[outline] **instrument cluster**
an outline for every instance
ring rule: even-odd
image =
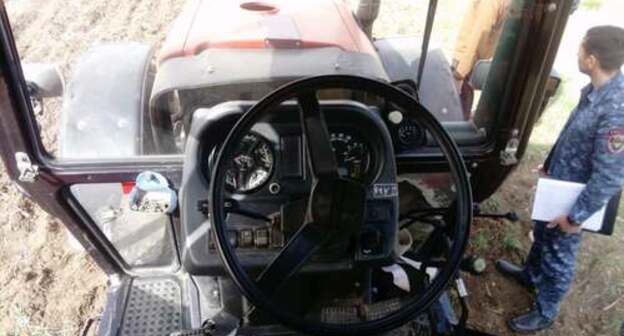
[[[307,157],[304,145],[297,149],[300,153],[283,152],[286,148],[280,148],[279,144],[256,132],[250,132],[241,141],[229,165],[226,175],[226,186],[230,192],[241,194],[253,193],[265,187],[273,175],[278,173],[280,164],[292,165],[292,162],[282,162],[290,160],[302,160],[301,167],[307,167],[305,161]],[[372,146],[368,140],[356,130],[348,127],[330,127],[330,140],[338,167],[340,177],[363,181],[371,181],[375,176],[375,154]]]

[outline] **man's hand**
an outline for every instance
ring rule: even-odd
[[[563,215],[554,219],[549,223],[547,224],[547,228],[552,229],[559,227],[560,230],[565,233],[570,234],[579,233],[581,230],[581,225],[575,225],[569,222],[568,217],[569,216]]]

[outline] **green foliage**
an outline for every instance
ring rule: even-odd
[[[508,250],[515,250],[522,251],[522,243],[517,238],[509,236],[506,236],[503,241],[503,243],[504,247]]]
[[[473,247],[477,253],[482,253],[488,251],[490,247],[490,239],[488,236],[488,231],[486,230],[482,230],[477,233],[472,240],[471,243]]]
[[[517,225],[507,225],[507,226],[504,232],[503,241],[503,245],[505,249],[512,251],[523,251],[523,244],[521,243],[522,235]]]
[[[581,1],[580,6],[582,9],[589,10],[597,10],[601,8],[604,4],[606,0],[585,0]]]

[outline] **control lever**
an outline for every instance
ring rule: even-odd
[[[516,212],[512,211],[502,214],[486,214],[481,212],[481,208],[479,204],[475,204],[473,207],[473,214],[475,218],[480,218],[501,219],[506,219],[512,222],[515,222],[519,220],[519,218]]]

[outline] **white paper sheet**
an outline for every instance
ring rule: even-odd
[[[407,292],[410,292],[410,283],[409,278],[405,270],[401,266],[397,264],[392,265],[381,268],[384,272],[392,274],[393,280],[394,285]]]
[[[561,215],[567,215],[571,210],[578,197],[585,187],[585,184],[557,180],[549,178],[539,178],[537,188],[533,205],[532,220],[549,221]],[[599,231],[602,227],[606,206],[595,213],[582,224],[583,229],[591,231]]]

